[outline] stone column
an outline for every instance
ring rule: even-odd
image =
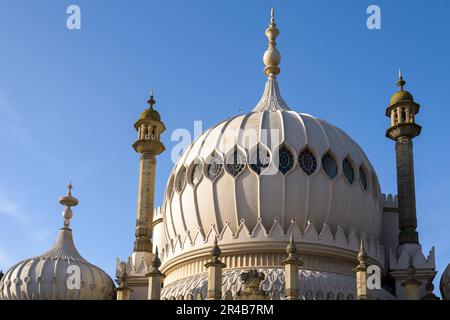
[[[128,275],[125,271],[125,264],[121,264],[122,269],[121,273],[116,281],[118,282],[119,286],[115,289],[116,293],[116,299],[119,300],[130,300],[131,298],[131,294],[133,290],[127,286]]]
[[[400,244],[407,243],[419,243],[417,229],[416,206],[415,192],[414,173],[413,150],[413,141],[408,137],[400,137],[396,142],[397,181],[399,208],[400,213],[399,218],[399,226],[400,230],[399,239]]]
[[[138,139],[132,146],[140,155],[138,194],[135,238],[133,254],[133,262],[137,264],[142,258],[149,264],[152,257],[152,231],[155,185],[156,163],[156,156],[165,151],[165,146],[161,143],[159,139],[152,139],[152,127],[162,133],[166,128],[161,120],[159,114],[153,107],[156,103],[152,94],[148,102],[150,108],[145,110],[142,113],[139,119],[134,126],[138,133]]]
[[[420,300],[420,285],[423,283],[415,277],[416,270],[412,265],[412,261],[410,261],[410,265],[406,270],[408,277],[406,281],[402,283],[402,285],[405,289],[405,295],[407,300]]]
[[[207,300],[220,300],[222,297],[222,269],[226,267],[226,265],[220,261],[221,250],[218,245],[217,238],[216,236],[214,243],[214,245],[212,249],[210,258],[205,265],[207,269],[208,275],[208,283]]]
[[[161,266],[161,262],[159,258],[158,250],[157,246],[155,252],[152,262],[152,267],[151,271],[147,274],[149,282],[148,283],[148,300],[161,300],[161,293],[162,283],[165,276],[160,272],[159,267]]]
[[[357,296],[357,300],[368,300],[367,285],[367,267],[366,262],[367,256],[364,248],[364,244],[363,240],[361,240],[360,249],[358,255],[358,257],[359,265],[354,268],[353,271],[356,275]]]
[[[156,157],[150,153],[143,153],[140,158],[139,175],[138,198],[136,230],[134,248],[134,252],[152,252],[152,222],[153,218],[154,196],[155,177],[156,161]]]
[[[283,260],[281,263],[285,270],[285,300],[298,300],[300,293],[299,268],[303,263],[297,258],[296,254],[297,250],[293,236],[293,234],[291,234],[290,242],[287,247],[286,251],[288,255],[287,259]]]

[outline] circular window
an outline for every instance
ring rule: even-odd
[[[286,147],[282,147],[279,151],[279,162],[278,167],[280,171],[284,174],[285,174],[291,170],[294,164],[294,158],[292,154]]]
[[[365,191],[366,190],[368,189],[368,184],[367,177],[365,171],[365,170],[362,165],[359,168],[359,175],[360,181]]]
[[[329,154],[327,152],[322,158],[322,167],[325,172],[329,177],[329,178],[333,179],[336,177],[337,173],[337,164],[333,157]]]
[[[176,185],[176,190],[179,192],[181,192],[186,185],[186,169],[184,168],[182,168],[178,174]]]
[[[259,175],[263,170],[269,166],[270,162],[270,155],[268,151],[258,145],[257,147],[252,153],[250,157],[250,165],[251,169],[257,173]]]
[[[207,172],[208,178],[212,180],[219,176],[222,170],[223,166],[222,159],[218,156],[216,155],[212,157],[209,163],[207,168]]]
[[[312,174],[316,171],[317,167],[317,162],[315,157],[310,151],[306,149],[307,150],[302,151],[299,156],[299,164],[301,168],[307,175],[311,175]]]
[[[236,177],[245,167],[245,165],[246,161],[245,156],[237,147],[235,147],[233,153],[229,154],[231,155],[227,157],[227,169],[232,175]]]
[[[200,181],[201,176],[202,172],[202,168],[201,164],[195,164],[192,170],[191,175],[191,183],[195,185]]]
[[[353,184],[354,180],[354,170],[349,160],[347,158],[343,160],[343,172],[346,179],[350,184]]]

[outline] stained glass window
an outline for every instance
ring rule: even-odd
[[[174,177],[172,176],[169,182],[167,189],[167,196],[170,198],[172,195],[173,191]]]
[[[325,172],[329,177],[329,178],[333,179],[336,177],[337,173],[337,164],[333,157],[329,154],[327,152],[322,158],[322,167]]]
[[[349,160],[347,158],[343,160],[343,172],[346,179],[350,184],[353,184],[354,180],[354,170]]]
[[[301,168],[307,175],[311,175],[312,174],[316,171],[317,167],[317,161],[315,157],[310,151],[306,149],[307,150],[302,151],[299,156],[299,164]]]
[[[217,155],[216,155],[214,156],[213,156],[208,165],[207,170],[208,178],[212,180],[219,176],[223,168],[222,158]]]
[[[176,186],[177,191],[180,192],[182,191],[186,184],[186,172],[185,168],[182,168],[178,174]]]
[[[227,169],[232,175],[236,177],[245,167],[246,159],[245,160],[245,155],[236,147],[235,146],[233,153],[226,159],[227,161]]]
[[[279,162],[278,166],[280,171],[284,174],[285,174],[291,170],[294,164],[294,158],[292,154],[286,147],[282,147],[279,151]]]
[[[367,177],[365,171],[365,170],[362,165],[359,168],[359,175],[360,181],[365,191],[366,190],[368,189],[368,184]]]
[[[202,172],[202,168],[201,164],[195,164],[192,170],[191,175],[191,180],[192,184],[196,185],[199,181],[201,177]]]
[[[252,169],[254,171],[259,175],[263,170],[269,166],[270,162],[270,156],[269,152],[262,147],[258,145],[256,149],[254,149],[250,157],[250,166]]]

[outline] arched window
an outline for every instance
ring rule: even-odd
[[[354,180],[354,170],[350,161],[347,158],[343,160],[343,172],[346,179],[350,184],[353,184]]]
[[[322,167],[324,171],[328,176],[330,179],[334,179],[336,177],[337,173],[337,164],[333,157],[328,153],[322,157]]]
[[[291,152],[285,147],[283,147],[279,149],[279,157],[278,162],[279,160],[278,167],[279,171],[285,174],[291,170],[294,164],[294,158]]]
[[[245,160],[245,156],[235,145],[233,152],[229,154],[230,155],[226,157],[226,166],[228,171],[235,177],[245,168],[246,158]]]
[[[219,176],[223,168],[223,163],[222,158],[218,155],[213,154],[209,162],[207,169],[208,178],[212,180]]]
[[[176,185],[176,190],[179,192],[181,192],[184,188],[186,185],[186,169],[183,167],[179,172],[177,176]]]
[[[194,185],[196,185],[200,180],[202,173],[202,165],[198,163],[194,164],[191,174],[191,183]]]
[[[259,175],[263,170],[269,166],[270,162],[270,155],[268,151],[263,147],[259,145],[253,151],[250,156],[250,165],[251,169],[257,173]]]
[[[367,190],[368,188],[368,183],[365,169],[364,168],[362,164],[359,168],[359,177],[362,187],[363,185],[364,190]]]
[[[317,167],[317,161],[315,157],[312,152],[311,152],[307,149],[306,149],[300,153],[299,158],[299,163],[300,167],[307,175],[311,175],[316,171]]]
[[[169,199],[172,195],[173,191],[174,180],[174,176],[172,175],[169,181],[169,183],[167,189],[167,196]]]

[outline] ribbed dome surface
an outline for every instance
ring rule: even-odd
[[[79,253],[75,247],[72,236],[72,231],[68,228],[62,228],[59,232],[57,239],[51,249],[42,255],[19,262],[8,271],[0,283],[0,300],[103,300],[112,299],[114,285],[112,279],[102,270],[86,261]],[[69,289],[67,285],[67,281],[71,273],[68,273],[70,266],[80,267],[81,283],[80,289]]]
[[[72,196],[72,185],[71,182],[68,186],[68,194],[58,199],[60,203],[66,207],[63,212],[64,226],[60,230],[53,246],[46,252],[39,256],[24,260],[13,266],[4,276],[0,282],[0,300],[107,300],[113,298],[114,283],[106,272],[85,260],[77,250],[73,241],[72,231],[70,227],[70,221],[73,216],[72,207],[78,205],[78,199]]]
[[[170,239],[182,237],[188,232],[192,235],[196,234],[199,226],[205,235],[213,224],[219,233],[227,221],[234,232],[243,218],[248,229],[252,231],[259,218],[268,231],[276,218],[286,230],[293,218],[303,231],[310,219],[320,228],[327,221],[332,229],[340,225],[347,231],[352,229],[378,239],[380,231],[382,207],[378,182],[373,168],[363,151],[346,133],[327,122],[308,115],[291,111],[279,110],[275,111],[258,111],[223,121],[200,136],[181,157],[175,167],[168,183],[164,207],[166,232]],[[249,163],[254,157],[257,146],[268,153],[271,163],[258,174]],[[221,163],[227,162],[237,148],[245,163],[238,169],[224,165],[215,173],[209,164],[216,158]],[[287,164],[280,154],[280,162],[276,158],[282,148],[288,155],[288,164],[283,173],[277,166],[276,162]],[[326,173],[324,165],[330,162],[338,167],[333,179]],[[345,177],[344,168],[349,169],[354,174],[352,183]],[[309,160],[301,157],[305,153],[309,154]],[[309,165],[309,171],[303,170]]]

